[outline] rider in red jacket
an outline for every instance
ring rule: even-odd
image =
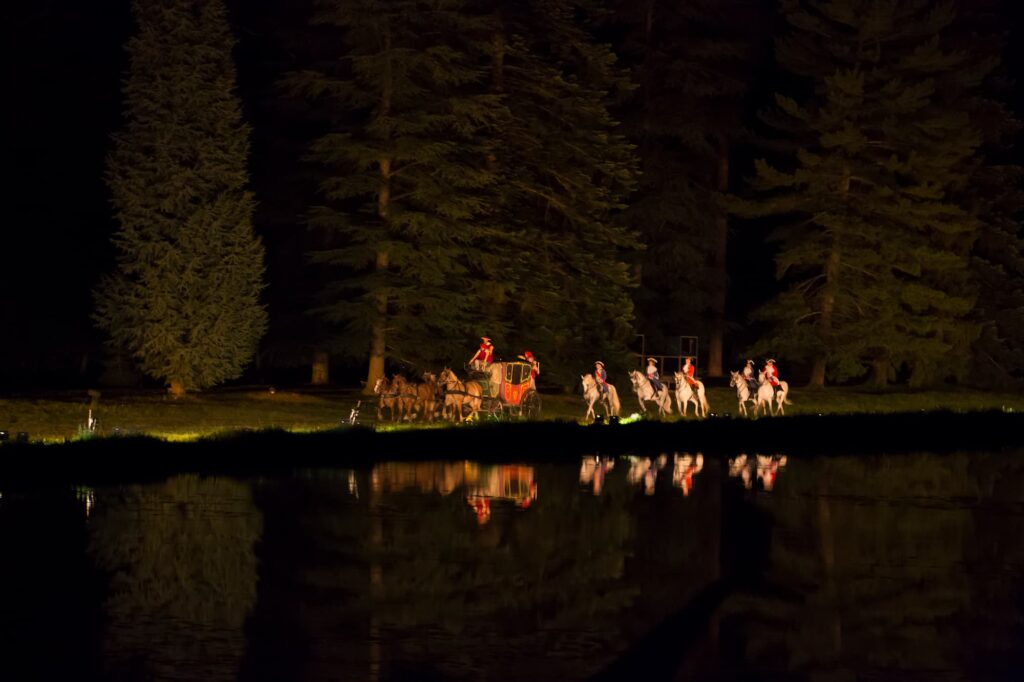
[[[765,376],[765,380],[768,381],[773,388],[774,392],[777,393],[780,388],[780,382],[778,376],[778,371],[774,359],[767,359],[763,372]]]
[[[607,392],[607,373],[605,369],[603,361],[595,361],[595,378],[599,391],[602,395]]]
[[[697,383],[695,377],[695,365],[691,362],[695,359],[691,357],[686,357],[682,372],[686,381],[692,389],[696,389]]]

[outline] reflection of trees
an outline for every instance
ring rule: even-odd
[[[579,494],[577,470],[555,466],[534,467],[530,478],[522,471],[499,475],[486,466],[411,463],[382,465],[367,475],[358,500],[348,495],[343,481],[279,482],[259,488],[258,498],[268,523],[260,551],[260,599],[249,628],[253,641],[242,673],[245,679],[365,679],[378,670],[384,679],[424,679],[432,669],[448,678],[493,679],[577,679],[602,667],[622,646],[620,617],[640,590],[623,578],[633,532],[630,504],[635,495],[622,478],[610,479],[600,497]],[[479,526],[465,496],[474,486],[498,493],[506,483],[536,481],[539,493],[526,510],[509,498],[495,501],[490,522]]]
[[[975,502],[988,496],[968,467],[970,461],[992,460],[983,456],[933,456],[848,457],[802,461],[788,470],[786,488],[756,499],[775,516],[769,583],[793,589],[805,595],[799,601],[775,597],[764,587],[754,597],[734,600],[728,611],[735,641],[745,641],[747,664],[761,670],[788,670],[809,674],[881,676],[887,679],[931,677],[933,671],[961,669],[979,638],[1003,637],[1016,609],[1004,600],[1021,597],[1019,588],[1011,588],[1004,567],[1022,564],[1024,533],[1003,534],[997,514],[984,514],[985,523],[979,525]],[[980,556],[975,548],[981,527],[989,529],[990,556]],[[987,595],[986,606],[979,610],[978,592]]]
[[[600,498],[580,498],[574,473],[555,466],[538,469],[544,491],[527,511],[506,509],[503,515],[496,512],[488,526],[473,527],[466,510],[456,498],[413,496],[401,499],[401,513],[384,516],[379,546],[371,549],[381,570],[375,614],[392,648],[384,653],[384,660],[408,657],[422,661],[424,632],[430,629],[431,657],[449,674],[478,672],[484,677],[500,675],[525,679],[557,676],[560,665],[564,674],[580,675],[579,665],[586,665],[585,646],[597,646],[589,660],[607,660],[617,627],[606,615],[622,609],[637,591],[622,580],[632,523],[626,504],[631,494],[622,486],[608,486]],[[385,497],[380,504],[391,506],[397,501]]]
[[[207,680],[235,678],[244,646],[243,625],[256,597],[256,563],[253,547],[261,532],[261,518],[253,503],[248,484],[230,480],[180,476],[158,485],[132,486],[101,495],[93,515],[91,549],[99,566],[111,574],[111,591],[106,607],[109,621],[105,641],[106,658],[117,674],[156,679],[174,677],[184,669],[190,678]]]

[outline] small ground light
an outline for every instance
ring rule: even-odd
[[[16,434],[16,442],[21,443],[29,443],[29,436],[28,432],[21,431]]]
[[[0,430],[0,442],[5,442],[9,440],[9,434],[8,432],[4,430]]]

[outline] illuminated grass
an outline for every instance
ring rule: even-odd
[[[242,431],[277,429],[294,433],[313,433],[344,428],[351,408],[366,397],[355,391],[337,391],[326,396],[284,392],[212,393],[171,402],[159,394],[141,394],[101,400],[95,413],[100,421],[98,435],[138,435],[142,434],[173,442],[185,442],[225,436]],[[1024,411],[1024,396],[1011,393],[988,393],[963,389],[939,391],[903,391],[878,392],[841,388],[812,391],[795,387],[791,391],[792,404],[785,407],[787,416],[834,414],[913,412],[940,410],[963,412],[990,410]],[[57,443],[92,438],[81,430],[89,411],[86,397],[81,395],[40,399],[0,399],[0,427],[14,440],[18,431],[27,431],[34,442]],[[578,394],[542,395],[543,420],[581,422],[586,408]],[[417,429],[436,430],[497,423],[493,419],[483,418],[468,424],[430,423],[384,423],[375,426],[383,432],[403,432]],[[708,391],[711,411],[720,416],[738,414],[735,393],[730,388],[712,387]],[[657,420],[651,408],[648,417],[641,417],[634,396],[623,394],[622,422]],[[362,404],[359,425],[374,426],[376,414],[374,405]],[[674,413],[670,421],[682,419]],[[694,420],[692,410],[687,420]]]

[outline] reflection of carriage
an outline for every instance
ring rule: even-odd
[[[474,373],[470,375],[470,379],[479,383],[482,389],[481,405],[480,411],[492,417],[517,416],[533,419],[540,417],[541,407],[540,397],[531,378],[531,364],[524,362],[499,362],[500,372]]]

